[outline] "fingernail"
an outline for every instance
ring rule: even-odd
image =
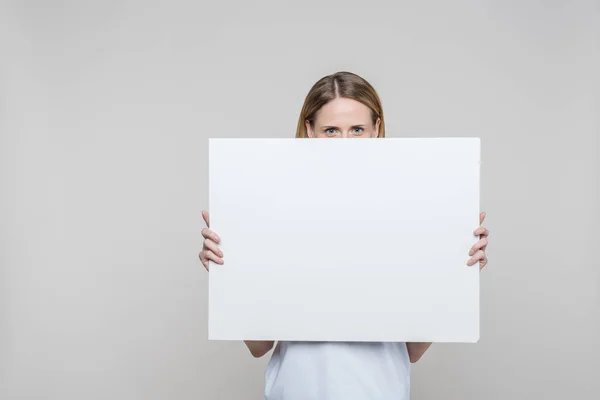
[[[214,238],[215,241],[217,242],[221,241],[220,240],[219,236],[215,235]]]

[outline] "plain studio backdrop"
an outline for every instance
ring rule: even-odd
[[[490,230],[489,265],[481,274],[481,341],[477,344],[435,344],[412,369],[412,399],[590,399],[600,390],[600,299],[599,214],[600,150],[598,78],[599,1],[392,1],[286,2],[74,1],[2,1],[0,8],[0,214],[0,399],[260,399],[263,391],[263,370],[269,358],[253,359],[242,343],[207,341],[207,275],[196,256],[201,248],[202,210],[207,204],[207,145],[209,137],[292,137],[304,97],[316,79],[338,70],[352,70],[373,83],[383,99],[389,137],[476,136],[482,137],[482,209],[488,213],[486,224]]]

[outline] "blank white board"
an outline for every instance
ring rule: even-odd
[[[357,341],[396,341],[477,342],[479,337],[479,265],[467,266],[469,248],[479,239],[472,234],[479,224],[480,142],[478,138],[387,138],[383,139],[323,140],[299,139],[209,139],[209,207],[212,229],[220,235],[225,265],[209,264],[209,340]]]

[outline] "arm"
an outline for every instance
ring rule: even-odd
[[[431,342],[408,342],[406,343],[410,361],[412,363],[416,363],[423,355],[432,344]]]
[[[473,246],[469,253],[471,257],[467,263],[470,266],[479,261],[481,270],[487,265],[487,256],[485,252],[488,242],[487,238],[490,232],[487,229],[480,225],[474,232],[474,235],[479,236],[480,240]],[[408,342],[406,343],[410,361],[413,364],[419,360],[432,344],[431,342]],[[485,213],[480,213],[480,224],[482,224],[485,218]]]
[[[274,345],[274,341],[248,341],[244,341],[244,342],[250,351],[253,356],[257,358],[262,357],[272,349]]]
[[[199,255],[201,261],[208,272],[209,269],[209,260],[221,265],[224,265],[223,253],[218,246],[220,239],[218,235],[209,229],[209,215],[207,211],[202,211],[202,216],[207,226],[202,231],[202,236],[204,237],[203,248]],[[258,358],[263,356],[272,349],[274,345],[274,341],[244,341],[253,356]]]

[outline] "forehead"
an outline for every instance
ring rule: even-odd
[[[317,114],[315,123],[321,125],[359,125],[371,123],[371,110],[363,104],[353,99],[341,98],[336,98],[323,106]]]

